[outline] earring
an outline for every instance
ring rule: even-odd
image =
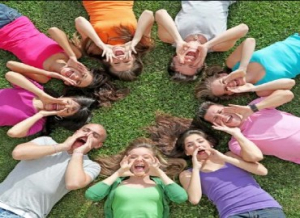
[[[57,115],[53,118],[58,121],[60,121],[64,119],[60,116]]]

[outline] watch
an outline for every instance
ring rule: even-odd
[[[250,104],[249,106],[252,111],[255,112],[259,111],[259,110],[255,104]]]

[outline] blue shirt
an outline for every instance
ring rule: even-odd
[[[283,41],[277,42],[267,47],[257,51],[255,51],[251,58],[250,62],[256,62],[262,65],[265,69],[265,76],[259,81],[255,85],[266,83],[271,81],[283,78],[295,78],[300,72],[300,37],[297,32]],[[239,68],[240,62],[239,62],[233,67],[233,71]]]

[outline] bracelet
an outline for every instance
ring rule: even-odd
[[[255,112],[259,111],[259,110],[255,104],[250,104],[249,106],[252,111]]]

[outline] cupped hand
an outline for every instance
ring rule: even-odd
[[[179,59],[180,63],[184,64],[182,63],[184,63],[185,56],[187,52],[187,51],[190,47],[190,46],[187,42],[183,41],[179,41],[181,42],[177,42],[176,45],[176,53]]]
[[[238,78],[242,78],[242,84],[239,85],[244,85],[246,82],[246,77],[245,79],[246,73],[246,71],[238,69],[234,71],[229,74],[223,78],[223,83],[226,84],[227,84]]]
[[[138,43],[138,41],[137,40],[134,40],[130,41],[125,44],[124,43],[125,51],[125,58],[127,59],[131,57],[132,53],[132,52],[136,54],[137,54],[137,50],[136,52],[135,47]]]
[[[77,60],[76,56],[70,56],[68,61],[67,64],[68,67],[71,67],[76,69],[79,70],[80,73],[83,74],[87,71],[88,71],[86,67],[82,63]]]
[[[241,86],[231,87],[227,87],[228,90],[234,93],[239,93],[252,92],[255,86],[253,84],[249,83],[245,83],[245,84]]]
[[[130,154],[129,156],[125,155],[120,163],[120,169],[118,171],[119,176],[122,177],[132,176],[134,175],[130,170],[132,166],[134,161],[132,160],[130,160]]]
[[[42,92],[42,93],[39,97],[38,95],[40,101],[41,100],[45,105],[46,103],[50,104],[54,103],[59,104],[66,105],[66,102],[61,98],[55,98],[44,92]]]
[[[212,148],[209,148],[207,149],[210,153],[209,159],[212,161],[216,161],[223,160],[227,157],[225,155],[217,150]]]
[[[56,78],[61,80],[64,81],[64,84],[74,86],[76,85],[76,81],[73,80],[68,77],[64,76],[60,74],[56,73],[57,74]]]
[[[228,107],[224,107],[223,110],[224,112],[229,113],[236,113],[242,116],[242,120],[244,121],[245,120],[251,115],[253,114],[253,112],[249,106],[243,106],[239,105],[229,104],[229,106]]]
[[[85,132],[77,131],[72,135],[70,136],[62,143],[62,145],[66,151],[71,149],[72,146],[77,139],[85,136],[86,133]]]
[[[75,148],[73,152],[77,152],[81,153],[86,154],[91,150],[92,150],[93,146],[92,148],[92,135],[89,135],[87,138],[86,143],[79,147]],[[75,139],[79,138],[81,137],[78,137]]]
[[[200,149],[200,147],[197,147],[194,151],[192,157],[192,161],[193,169],[195,169],[200,170],[205,162],[205,160],[199,161],[198,162],[197,156]]]
[[[225,132],[233,136],[234,135],[235,135],[241,132],[240,128],[236,127],[230,127],[226,126],[221,120],[221,124],[218,124],[214,122],[212,127],[213,129]]]
[[[108,62],[112,62],[113,61],[113,57],[115,57],[114,53],[113,52],[113,47],[112,45],[104,44],[103,45],[101,49],[103,50],[102,53],[102,57],[106,56],[104,57],[106,57],[106,61]]]
[[[206,46],[201,44],[202,45],[199,45],[197,49],[199,52],[199,54],[198,54],[196,59],[193,64],[193,66],[201,67],[203,65],[207,55],[208,49]]]
[[[149,164],[148,162],[149,168],[149,175],[159,177],[159,173],[161,164],[157,158],[155,157],[153,157],[151,162]]]

